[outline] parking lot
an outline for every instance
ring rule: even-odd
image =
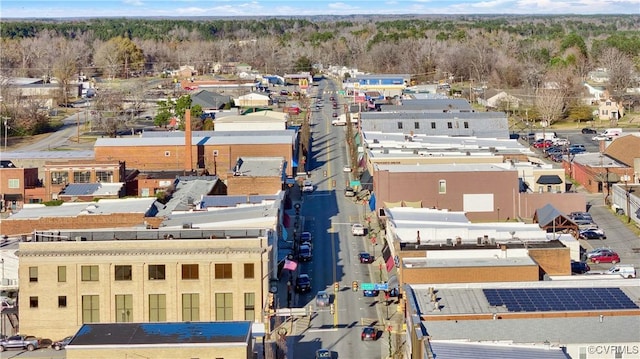
[[[640,268],[640,237],[622,223],[622,217],[615,215],[609,207],[605,206],[604,201],[603,194],[600,193],[596,194],[586,194],[587,201],[589,209],[588,211],[592,216],[594,221],[599,227],[605,231],[606,239],[593,239],[587,240],[581,239],[580,242],[583,248],[588,251],[595,248],[605,247],[617,252],[620,257],[620,263],[634,265],[637,269]],[[612,265],[608,263],[595,264],[589,263],[592,271],[601,271],[609,269]]]

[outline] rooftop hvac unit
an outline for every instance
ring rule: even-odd
[[[447,237],[446,242],[448,246],[452,246],[453,245],[453,241],[452,238],[448,238]]]

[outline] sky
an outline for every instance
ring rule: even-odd
[[[321,0],[213,0],[206,1],[200,0],[73,0],[69,1],[53,0],[0,0],[0,20],[6,18],[58,18],[81,17],[171,17],[204,16],[309,16],[317,15],[394,14],[544,14],[554,15],[559,14],[640,14],[640,0],[488,0],[484,1],[468,0],[362,0],[341,1]]]

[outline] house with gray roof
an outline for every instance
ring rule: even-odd
[[[227,104],[231,102],[232,97],[223,95],[212,91],[205,90],[201,90],[191,94],[192,105],[200,105],[204,112],[208,112],[222,109]]]

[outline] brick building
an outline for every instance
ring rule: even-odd
[[[22,208],[25,203],[37,203],[41,201],[37,194],[30,192],[27,196],[27,191],[42,186],[38,177],[38,168],[23,168],[17,167],[12,161],[2,160],[0,163],[0,211],[4,212],[9,211],[16,211]]]

